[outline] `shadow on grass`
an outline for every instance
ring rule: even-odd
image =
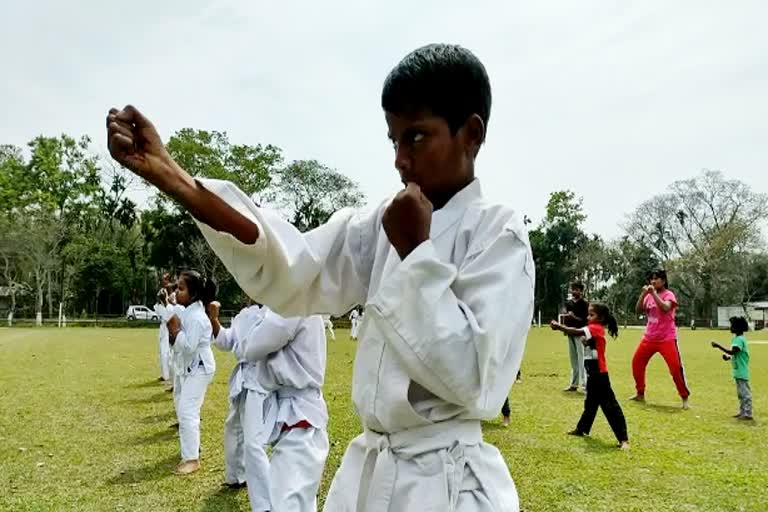
[[[133,445],[147,445],[163,443],[170,441],[175,440],[176,436],[176,429],[167,429],[155,433],[151,435],[144,437],[139,438],[133,442]]]
[[[107,483],[111,485],[128,485],[142,482],[158,480],[174,476],[172,472],[179,461],[178,455],[174,454],[164,459],[142,467],[120,471],[118,474],[108,479]]]
[[[241,512],[243,509],[237,497],[239,493],[247,493],[246,488],[234,490],[222,487],[216,492],[210,495],[204,500],[200,509],[201,512]]]
[[[171,420],[175,420],[176,416],[175,412],[171,410],[163,414],[149,416],[142,419],[140,423],[147,424],[164,423]]]
[[[646,402],[646,403],[637,404],[641,407],[648,410],[653,410],[670,414],[679,414],[685,411],[679,406],[675,406],[656,404]]]
[[[574,391],[568,391],[562,390],[560,394],[564,397],[568,398],[569,399],[579,399],[577,400],[583,401],[586,397],[586,393],[582,392]]]
[[[586,436],[581,438],[586,446],[586,451],[594,453],[610,453],[618,451],[617,442],[608,442],[604,440],[595,438],[590,436]]]
[[[137,404],[156,403],[160,402],[171,401],[170,395],[164,392],[160,392],[143,398],[138,398],[126,399],[122,401],[122,403],[129,404]]]
[[[131,389],[139,389],[157,387],[162,386],[164,383],[156,379],[152,379],[152,380],[144,382],[138,383],[132,383],[125,386],[126,388]]]
[[[509,431],[512,427],[505,427],[499,422],[482,422],[482,429],[485,431]]]

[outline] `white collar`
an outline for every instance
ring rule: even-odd
[[[438,237],[457,221],[466,210],[469,204],[482,196],[482,192],[479,180],[476,178],[452,197],[443,207],[432,214],[430,234],[430,238],[434,239]]]

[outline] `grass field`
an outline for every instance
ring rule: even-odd
[[[569,374],[566,344],[561,336],[545,329],[531,331],[523,367],[523,381],[512,389],[513,420],[510,429],[503,429],[497,420],[484,424],[486,440],[498,446],[510,467],[525,511],[767,511],[768,507],[768,346],[768,333],[751,333],[751,367],[756,423],[748,424],[731,419],[738,405],[729,367],[707,343],[715,336],[727,344],[727,332],[682,331],[681,345],[692,394],[690,411],[682,411],[670,378],[659,356],[649,365],[647,405],[625,402],[633,390],[629,362],[641,330],[623,331],[618,341],[609,343],[608,359],[613,385],[627,417],[632,447],[630,453],[619,452],[603,416],[599,415],[591,437],[577,440],[563,434],[577,422],[583,396],[561,392]],[[227,376],[233,362],[229,354],[216,353],[220,369],[208,391],[202,414],[203,471],[188,478],[170,474],[179,457],[171,398],[157,381],[156,331],[148,329],[69,328],[65,329],[0,329],[0,511],[248,511],[246,492],[222,491],[219,485],[223,477],[222,431],[227,407]],[[361,430],[350,401],[350,382],[355,346],[341,329],[336,342],[330,342],[325,395],[331,413],[330,429],[331,449],[321,490],[321,502],[348,441]]]

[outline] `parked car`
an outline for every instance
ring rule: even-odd
[[[158,321],[159,319],[157,314],[152,310],[145,306],[141,305],[129,305],[126,315],[127,320],[145,320]]]

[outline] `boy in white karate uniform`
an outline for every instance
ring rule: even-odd
[[[168,314],[167,307],[169,303],[168,289],[170,285],[170,274],[164,273],[161,279],[162,287],[158,292],[157,297],[157,301],[153,308],[160,321],[158,337],[159,349],[158,355],[161,372],[159,381],[172,381],[170,366],[171,366],[171,349],[168,336],[167,321],[173,314]]]
[[[484,200],[473,164],[485,138],[491,103],[490,83],[483,65],[471,52],[454,45],[429,45],[406,56],[386,78],[381,101],[395,153],[395,165],[406,188],[370,212],[340,211],[321,227],[303,234],[277,215],[255,206],[247,195],[228,182],[193,179],[171,159],[152,124],[133,107],[110,111],[107,120],[110,152],[118,161],[178,200],[196,219],[206,239],[245,292],[284,315],[306,315],[318,312],[338,314],[357,304],[365,304],[366,312],[355,357],[352,396],[365,432],[350,443],[324,505],[328,512],[519,511],[517,492],[499,450],[483,441],[480,423],[497,415],[519,369],[533,307],[534,268],[527,233],[521,219],[510,208]]]
[[[352,340],[356,340],[358,336],[358,325],[359,315],[358,308],[356,307],[350,312],[349,319],[350,317],[351,329],[350,336]]]
[[[232,488],[242,487],[248,482],[248,492],[252,510],[261,512],[270,509],[269,494],[269,462],[265,449],[272,431],[272,426],[268,426],[269,420],[264,417],[264,411],[268,411],[272,418],[271,422],[273,426],[276,409],[276,399],[259,384],[259,372],[264,370],[264,365],[251,363],[245,357],[246,341],[251,331],[262,323],[265,311],[260,305],[253,305],[245,308],[233,318],[231,328],[223,328],[219,320],[219,304],[214,302],[209,305],[208,312],[212,326],[215,346],[224,351],[232,351],[237,361],[229,380],[230,411],[225,422],[225,485]]]
[[[324,328],[328,330],[331,340],[335,340],[336,338],[335,337],[334,326],[330,317],[330,315],[323,315],[322,318],[324,326]]]
[[[230,380],[230,397],[232,405],[225,429],[226,476],[225,484],[234,487],[237,482],[247,481],[251,511],[283,511],[308,512],[316,510],[316,497],[329,447],[326,429],[328,418],[326,405],[321,390],[324,378],[326,355],[325,335],[322,320],[319,316],[304,318],[283,318],[265,307],[253,306],[244,309],[234,318],[230,329],[221,328],[218,318],[218,305],[214,302],[208,310],[218,348],[233,350],[239,362]],[[267,460],[265,444],[273,445],[271,460]]]

